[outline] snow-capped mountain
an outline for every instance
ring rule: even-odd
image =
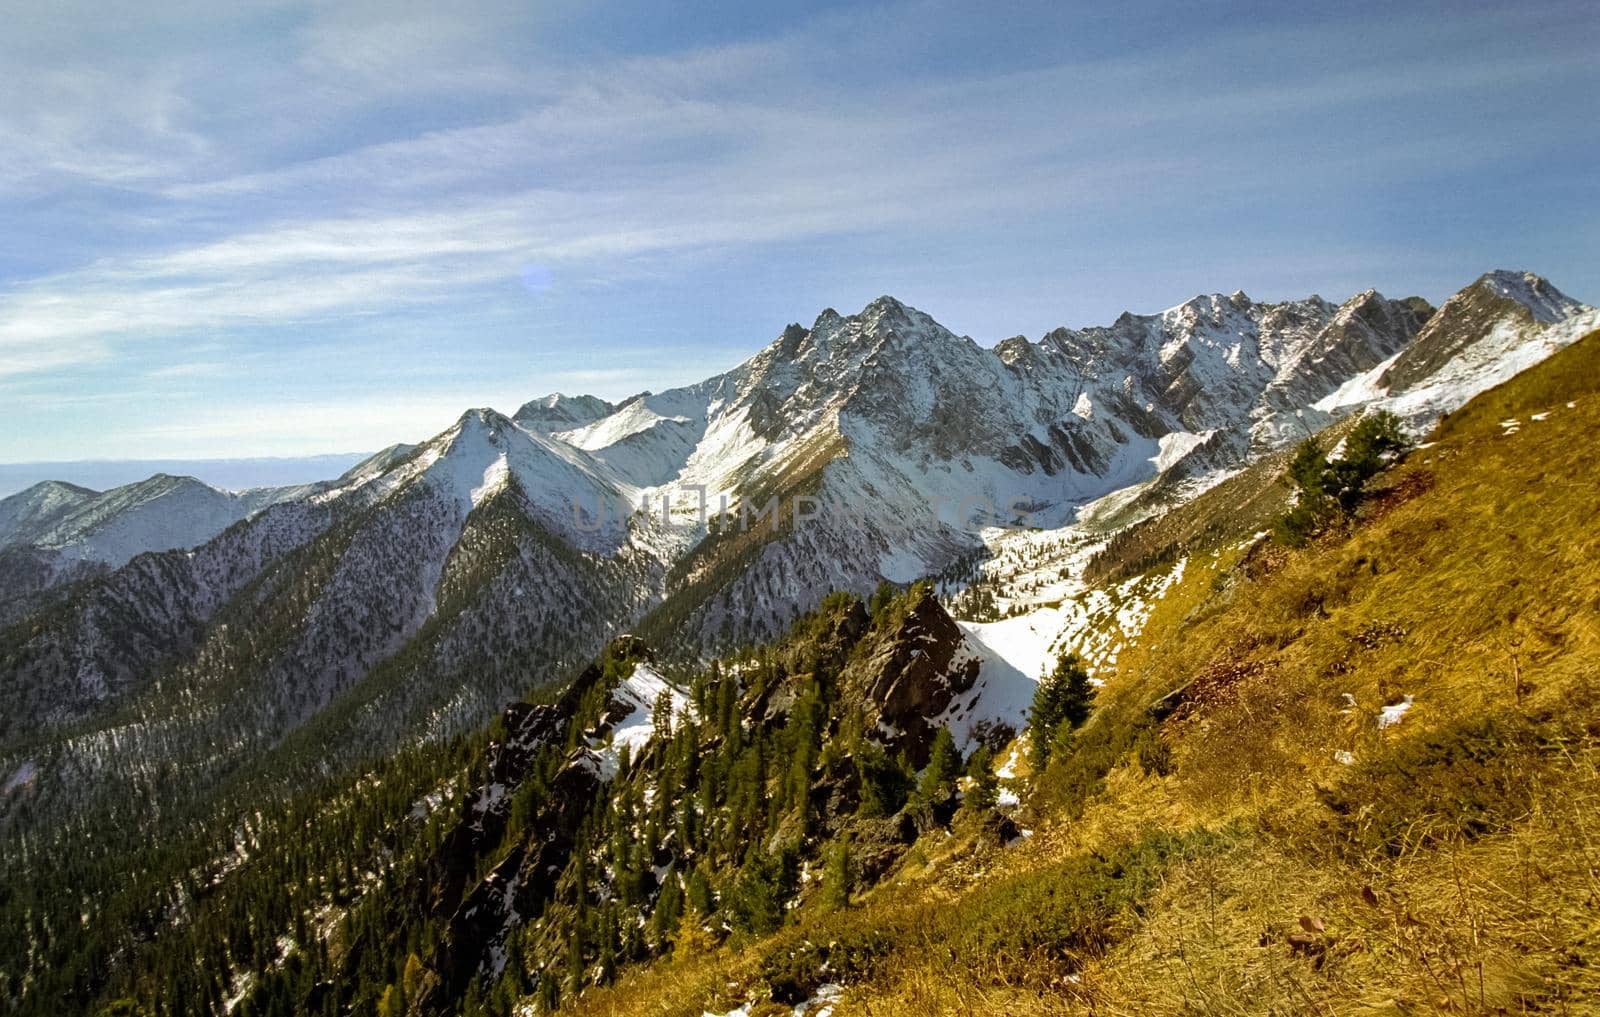
[[[614,547],[621,529],[620,520],[595,519],[592,527],[574,508],[614,502],[622,496],[625,483],[583,450],[525,429],[492,409],[483,408],[466,411],[448,431],[392,460],[360,467],[314,495],[315,500],[332,503],[351,498],[365,502],[378,501],[420,483],[436,497],[454,505],[460,520],[494,495],[514,485],[539,523],[574,545]]]
[[[531,431],[545,433],[582,427],[614,412],[616,406],[609,402],[590,395],[567,396],[561,393],[552,394],[531,400],[518,409],[513,418],[521,426]]]
[[[316,485],[258,489],[237,493],[217,490],[191,477],[180,477],[158,474],[149,479],[96,494],[79,490],[76,503],[67,511],[54,515],[47,525],[17,534],[0,534],[0,541],[11,544],[23,543],[58,551],[65,561],[93,562],[115,568],[146,551],[196,547],[229,526],[273,503],[307,497],[316,490]],[[0,503],[1,511],[13,500],[36,501],[42,488],[62,486],[47,481]]]
[[[804,495],[824,522],[789,532],[785,539],[710,537],[692,527],[680,572],[687,588],[716,573],[738,573],[706,595],[701,629],[712,642],[768,632],[785,622],[812,589],[868,589],[881,578],[904,581],[938,571],[954,557],[978,544],[983,527],[1020,521],[1056,527],[1093,499],[1169,473],[1195,477],[1239,467],[1251,454],[1305,433],[1255,433],[1260,419],[1328,395],[1353,373],[1381,362],[1410,341],[1431,309],[1421,301],[1389,301],[1369,291],[1337,307],[1319,299],[1258,306],[1243,295],[1200,297],[1158,315],[1125,315],[1109,328],[1052,332],[1036,344],[1017,337],[988,350],[887,296],[852,316],[825,310],[809,328],[791,324],[778,339],[738,368],[692,387],[636,398],[591,425],[554,436],[586,450],[648,495],[685,508],[697,505],[701,487],[712,509]]]
[[[664,652],[703,652],[769,636],[832,589],[867,593],[884,578],[903,583],[989,552],[997,526],[1063,527],[1100,499],[1155,512],[1360,406],[1381,401],[1420,424],[1594,328],[1600,315],[1532,275],[1491,273],[1433,311],[1424,301],[1363,292],[1336,306],[1318,297],[1261,305],[1241,294],[1201,296],[1163,312],[984,347],[888,296],[849,316],[826,309],[810,326],[792,325],[742,365],[695,385],[611,404],[585,397],[546,396],[510,416],[472,409],[438,437],[382,451],[335,480],[303,488],[227,494],[181,478],[160,477],[103,494],[46,484],[0,503],[0,568],[20,593],[0,604],[0,621],[11,621],[0,669],[18,691],[6,732],[79,722],[115,702],[122,725],[113,739],[74,737],[60,765],[77,773],[179,756],[224,771],[233,757],[307,727],[328,753],[352,752],[464,730],[508,699],[577,668],[618,632],[635,627]],[[48,593],[50,560],[72,556],[105,574]],[[1160,488],[1169,501],[1134,501],[1129,492]]]
[[[1388,359],[1348,381],[1305,413],[1309,426],[1318,427],[1332,415],[1341,415],[1361,406],[1376,405],[1392,410],[1421,430],[1439,416],[1460,407],[1473,396],[1505,381],[1600,326],[1600,312],[1563,294],[1544,279],[1530,273],[1503,271],[1488,273],[1450,298],[1419,332],[1415,341]]]

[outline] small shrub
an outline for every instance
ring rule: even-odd
[[[952,961],[975,972],[1005,983],[1046,983],[1080,968],[1084,961],[1115,944],[1129,919],[1159,886],[1170,863],[1184,854],[1211,850],[1223,841],[1203,830],[1189,837],[1158,834],[1108,856],[1079,855],[1037,871],[1017,875],[974,889],[949,915],[945,932]]]
[[[1149,776],[1165,777],[1171,774],[1175,767],[1173,751],[1169,743],[1161,737],[1158,731],[1152,728],[1143,732],[1135,743],[1134,750],[1142,772]]]
[[[820,985],[826,982],[857,983],[870,980],[881,972],[883,961],[890,956],[907,930],[890,930],[873,927],[864,922],[831,923],[826,929],[826,939],[819,933],[790,946],[781,945],[763,957],[760,972],[773,1001],[790,1006],[809,998]]]
[[[1486,719],[1471,721],[1402,742],[1387,754],[1356,764],[1345,781],[1322,797],[1339,817],[1339,828],[1350,846],[1361,852],[1396,856],[1409,849],[1458,839],[1469,840],[1509,829],[1529,808],[1543,752],[1541,733],[1527,721]]]
[[[1398,416],[1381,410],[1363,417],[1347,436],[1340,458],[1330,461],[1317,438],[1308,438],[1299,446],[1283,478],[1296,492],[1295,506],[1274,520],[1272,529],[1277,542],[1297,548],[1341,518],[1351,516],[1365,496],[1369,481],[1403,454],[1407,446]]]

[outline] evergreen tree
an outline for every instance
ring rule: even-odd
[[[682,916],[684,900],[683,888],[673,867],[669,866],[663,880],[663,884],[657,898],[652,919],[652,938],[658,952],[665,952],[671,936],[675,932]]]
[[[672,697],[669,690],[663,689],[654,705],[652,717],[653,736],[660,742],[666,742],[671,738],[673,723],[673,714]]]
[[[1029,716],[1034,770],[1042,770],[1049,761],[1053,745],[1063,730],[1068,735],[1087,720],[1091,710],[1094,691],[1087,672],[1076,653],[1065,652],[1059,657],[1053,670],[1037,688]]]
[[[1369,481],[1386,467],[1391,458],[1403,453],[1407,445],[1399,418],[1389,411],[1380,410],[1363,417],[1347,437],[1342,454],[1330,467],[1330,482],[1341,510],[1348,515],[1356,509]]]
[[[725,675],[717,690],[718,698],[717,725],[728,744],[736,744],[740,739],[741,732],[738,706],[739,680],[735,675]]]
[[[954,793],[956,778],[961,772],[962,762],[960,753],[948,728],[940,727],[936,733],[930,750],[929,763],[924,769],[919,782],[917,792],[920,800],[930,803],[943,802]]]
[[[568,937],[567,956],[567,992],[575,996],[582,990],[585,979],[585,965],[580,922],[574,922]]]
[[[615,976],[616,964],[616,947],[619,925],[617,905],[615,901],[608,901],[600,912],[600,927],[598,933],[598,953],[597,982],[601,985],[609,984]]]
[[[898,587],[888,580],[881,580],[868,603],[868,614],[875,625],[883,615],[888,606],[892,603],[898,591]]]
[[[736,880],[728,903],[735,928],[759,936],[773,933],[782,925],[784,914],[784,861],[752,845],[749,850]]]
[[[543,1014],[552,1014],[559,1008],[560,1002],[559,986],[555,978],[547,972],[541,974],[536,989],[535,995],[537,1002],[538,1011]]]
[[[1285,480],[1295,491],[1296,504],[1274,522],[1274,537],[1288,546],[1299,546],[1342,516],[1352,515],[1365,495],[1368,483],[1392,461],[1406,450],[1407,444],[1399,418],[1392,413],[1380,410],[1362,417],[1346,438],[1339,459],[1330,462],[1317,439],[1310,438],[1300,444],[1285,474]]]
[[[688,958],[707,952],[715,947],[716,941],[706,930],[700,918],[692,911],[686,911],[681,918],[678,927],[672,939],[674,958]]]
[[[987,745],[980,744],[973,752],[968,761],[966,772],[971,782],[963,801],[963,807],[975,812],[979,812],[993,808],[998,800],[998,786],[996,777],[993,771],[993,754]]]
[[[881,747],[869,739],[864,739],[858,743],[854,758],[861,784],[861,801],[858,812],[866,819],[896,814],[905,802],[911,782],[906,770],[888,757]]]
[[[413,952],[408,955],[404,969],[401,983],[403,993],[406,999],[414,1000],[419,997],[422,987],[425,970],[417,953]]]
[[[697,867],[691,874],[688,881],[685,896],[685,902],[688,908],[702,921],[710,916],[716,908],[710,884],[702,870]]]
[[[849,906],[854,879],[854,862],[850,848],[849,835],[846,831],[840,835],[830,850],[824,872],[824,905],[833,910],[841,910]]]

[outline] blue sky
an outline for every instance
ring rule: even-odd
[[[1600,301],[1600,23],[1591,4],[1306,5],[1072,4],[450,3],[152,3],[10,5],[0,56],[0,461],[284,455],[369,449],[438,432],[469,405],[515,406],[552,389],[613,397],[690,382],[737,363],[792,322],[892,293],[983,342],[1171,306],[1198,292],[1245,290],[1256,299],[1348,295],[1367,286],[1439,300],[1491,267],[1532,268],[1580,299]]]

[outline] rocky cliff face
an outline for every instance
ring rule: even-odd
[[[649,650],[637,640],[626,636],[612,642],[599,661],[584,669],[554,704],[513,704],[498,721],[504,736],[488,747],[483,768],[473,776],[475,784],[464,798],[456,822],[438,849],[432,884],[417,889],[430,914],[444,920],[446,933],[427,963],[430,983],[416,1005],[420,1013],[443,1012],[480,970],[498,973],[506,960],[507,939],[550,902],[578,841],[580,826],[603,794],[610,775],[605,759],[590,746],[610,733],[635,707],[607,679],[618,667],[648,660]],[[599,718],[574,750],[565,750],[570,729],[590,699],[599,699]],[[544,781],[539,769],[551,754],[561,755],[553,774],[534,794],[529,782]],[[505,845],[508,829],[517,838],[481,879],[475,878],[482,865]],[[511,829],[513,802],[525,797],[532,812]]]
[[[1259,410],[1281,411],[1306,406],[1329,394],[1345,381],[1384,362],[1408,345],[1435,311],[1423,299],[1387,300],[1374,290],[1366,290],[1339,306],[1310,340],[1298,348],[1284,351],[1277,361],[1275,376],[1264,391],[1256,416],[1262,416]]]
[[[1561,292],[1546,280],[1530,273],[1498,271],[1483,275],[1470,286],[1451,297],[1423,330],[1382,376],[1383,385],[1392,392],[1402,392],[1424,382],[1462,355],[1471,345],[1498,331],[1523,331],[1562,321],[1587,309]]]
[[[498,973],[508,954],[508,943],[532,921],[549,927],[524,942],[555,964],[564,960],[568,942],[558,934],[572,915],[546,922],[547,909],[572,907],[571,863],[597,803],[636,797],[648,802],[662,792],[653,782],[669,766],[646,718],[663,691],[692,715],[688,700],[654,673],[650,648],[628,635],[611,642],[599,661],[585,669],[552,705],[516,704],[505,711],[496,727],[505,734],[489,746],[430,869],[431,881],[411,894],[446,930],[426,964],[428,986],[417,1002],[420,1013],[441,1012],[478,972]],[[737,710],[746,731],[779,731],[793,718],[799,690],[820,681],[839,690],[832,713],[860,720],[847,726],[920,766],[926,763],[937,720],[976,679],[979,662],[966,650],[961,631],[931,593],[918,587],[870,620],[860,600],[836,600],[800,625],[804,633],[775,650],[776,680],[769,685],[745,684]],[[864,795],[860,775],[848,755],[810,777],[806,793],[814,803],[809,826],[798,826],[792,814],[764,836],[774,852],[794,847],[812,831],[856,825],[864,871],[880,876],[918,834],[918,822],[910,813],[863,821],[855,816]],[[653,896],[670,866],[682,873],[692,862],[676,831],[667,828],[644,852],[644,886],[633,891]],[[792,761],[772,759],[768,772],[782,774]],[[629,744],[632,764],[622,769],[618,747]],[[713,734],[700,751],[714,751],[722,738]],[[526,799],[525,815],[512,819],[517,800]],[[954,804],[940,803],[944,820]],[[701,769],[691,757],[689,773]]]
[[[979,673],[979,660],[967,652],[959,628],[929,590],[921,590],[917,598],[860,644],[840,679],[845,701],[859,706],[867,720],[869,735],[893,752],[904,751],[917,766],[925,765],[935,730],[932,720],[944,713],[958,695],[970,690]]]

